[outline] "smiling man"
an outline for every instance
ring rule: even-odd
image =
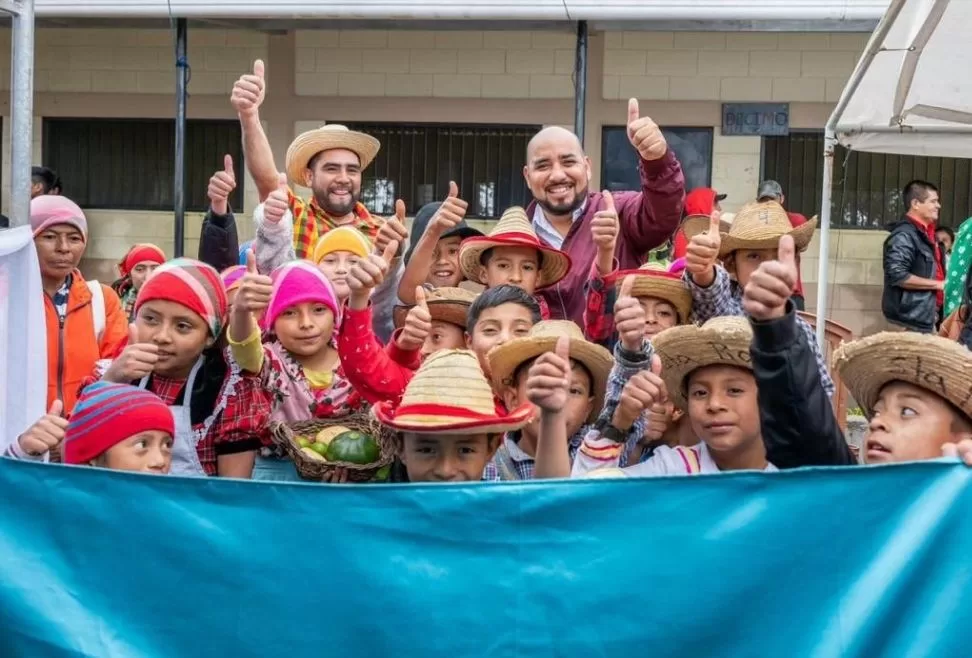
[[[557,284],[539,292],[548,302],[552,319],[571,319],[582,326],[585,301],[585,287],[597,252],[590,226],[595,216],[609,211],[603,193],[589,190],[592,173],[592,165],[576,135],[566,129],[554,126],[542,130],[529,142],[524,176],[534,199],[527,210],[538,236],[546,244],[570,255],[572,266],[567,276]],[[639,153],[640,191],[612,191],[619,229],[615,252],[620,269],[634,269],[643,264],[649,251],[669,239],[679,224],[684,198],[684,177],[680,165],[657,124],[650,118],[640,116],[638,100],[630,99],[628,109],[627,132],[629,141]]]

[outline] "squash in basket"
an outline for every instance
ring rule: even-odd
[[[380,457],[380,449],[376,441],[371,436],[355,430],[348,430],[333,438],[327,448],[326,457],[328,461],[340,461],[362,465],[367,465],[378,461]]]

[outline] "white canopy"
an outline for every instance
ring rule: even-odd
[[[893,0],[866,49],[829,122],[839,143],[856,150],[904,154],[972,158],[972,49],[969,45],[972,34],[972,0]]]

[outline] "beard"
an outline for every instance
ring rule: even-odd
[[[353,189],[349,190],[350,194],[347,201],[340,201],[332,200],[331,193],[336,191],[334,187],[325,189],[314,189],[313,194],[319,206],[330,216],[336,218],[342,217],[351,213],[360,199],[360,190],[357,194]]]
[[[572,214],[583,205],[588,195],[588,189],[584,188],[575,194],[574,198],[569,202],[555,204],[545,200],[537,200],[538,205],[550,215],[558,216]]]

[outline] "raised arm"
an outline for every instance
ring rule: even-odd
[[[272,150],[260,120],[259,109],[265,97],[266,88],[264,62],[258,59],[254,63],[252,74],[246,74],[240,77],[234,85],[231,97],[231,104],[238,114],[241,125],[246,165],[255,181],[261,202],[265,200],[270,193],[277,189],[277,168],[274,163]]]

